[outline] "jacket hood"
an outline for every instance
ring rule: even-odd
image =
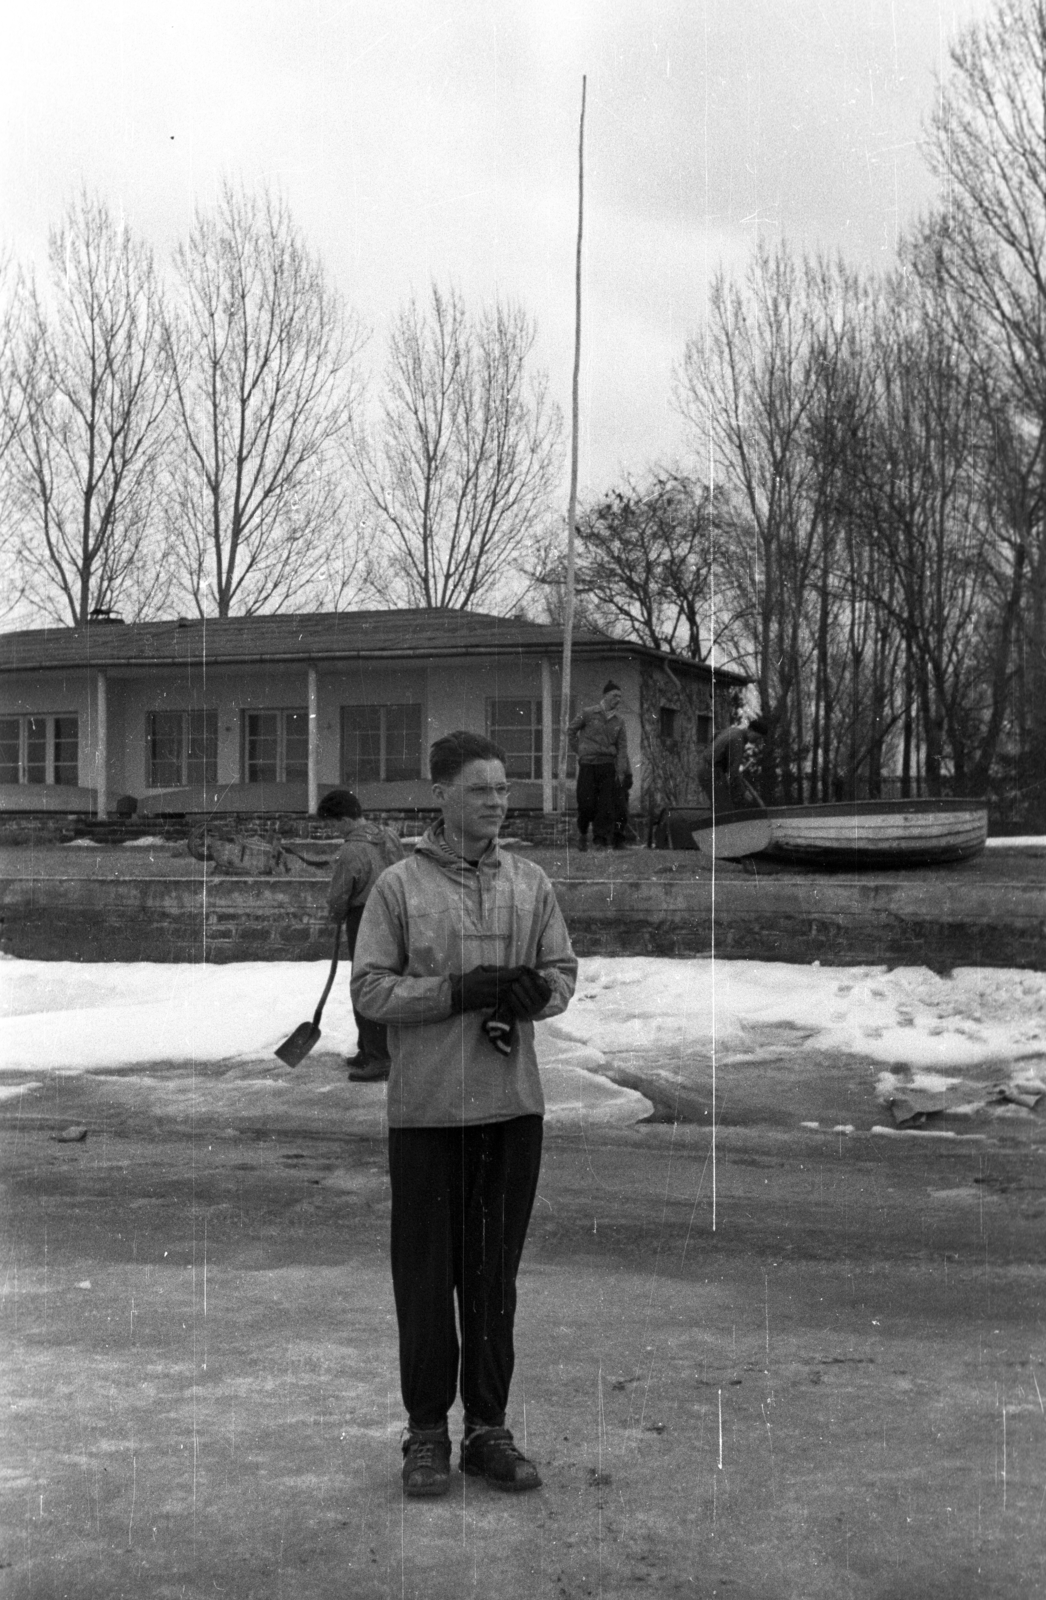
[[[392,830],[382,824],[363,818],[351,822],[344,835],[344,844],[371,847],[376,851],[381,861],[388,866],[403,858],[404,851],[398,837]]]
[[[350,822],[345,829],[343,837],[348,842],[364,842],[374,844],[381,844],[387,831],[383,825],[361,817]]]
[[[462,876],[465,872],[476,869],[449,846],[445,838],[442,819],[426,830],[415,847],[415,854],[428,857],[452,876]],[[500,861],[500,852],[498,842],[495,838],[479,860],[478,867],[484,869],[496,869]]]

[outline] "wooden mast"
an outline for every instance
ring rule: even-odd
[[[567,731],[570,713],[572,645],[575,593],[575,548],[579,439],[579,382],[581,339],[581,278],[582,256],[584,124],[587,78],[583,75],[578,150],[578,215],[575,282],[575,333],[572,390],[571,464],[567,524],[567,553],[563,621],[563,652],[561,682],[559,744],[559,811],[564,817],[567,809]]]

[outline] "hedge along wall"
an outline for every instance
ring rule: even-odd
[[[991,884],[966,880],[931,884],[810,878],[730,879],[711,881],[560,881],[555,887],[578,954],[694,956],[714,952],[724,957],[846,964],[869,962],[950,968],[959,965],[1046,967],[1046,906],[1040,885]],[[332,928],[327,918],[325,880],[259,878],[95,880],[22,877],[0,881],[0,950],[9,955],[39,959],[183,962],[322,959],[332,952]]]

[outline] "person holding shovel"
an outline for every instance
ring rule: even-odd
[[[359,927],[366,901],[380,873],[388,866],[403,859],[404,851],[398,836],[390,829],[365,819],[359,799],[348,789],[334,789],[322,797],[317,808],[317,817],[341,820],[345,842],[335,858],[332,878],[328,894],[328,904],[332,920],[344,922],[350,959],[354,960]],[[362,1015],[353,1007],[358,1041],[356,1056],[348,1060],[350,1080],[356,1082],[380,1081],[388,1078],[390,1065],[385,1026]]]
[[[706,795],[709,806],[716,812],[753,808],[765,810],[765,803],[745,774],[744,767],[750,748],[765,739],[769,730],[766,722],[757,716],[746,725],[733,725],[723,730],[699,755],[695,770],[696,778]]]
[[[460,730],[436,741],[429,754],[433,793],[442,815],[407,859],[384,872],[367,901],[359,931],[352,980],[353,1003],[366,1017],[387,1026],[392,1065],[387,1100],[392,1207],[391,1264],[399,1334],[401,1388],[408,1416],[402,1474],[407,1496],[438,1496],[449,1489],[451,1453],[448,1414],[460,1389],[465,1416],[458,1468],[506,1492],[539,1487],[538,1468],[519,1451],[505,1422],[514,1358],[516,1278],[534,1199],[541,1157],[544,1104],[534,1045],[534,1020],[563,1012],[573,993],[578,965],[550,882],[534,861],[500,850],[497,838],[509,805],[504,751],[480,735]]]

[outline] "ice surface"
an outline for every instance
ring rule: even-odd
[[[1006,969],[961,969],[943,978],[924,968],[828,967],[761,962],[597,957],[582,961],[576,997],[565,1016],[537,1026],[539,1057],[557,1117],[601,1097],[607,1120],[634,1120],[637,1101],[601,1077],[610,1057],[640,1056],[681,1074],[704,1069],[714,1044],[720,1060],[739,1059],[777,1045],[864,1058],[913,1073],[955,1076],[980,1063],[1026,1063],[1041,1073],[1046,1055],[1046,974]],[[311,1018],[326,976],[327,962],[196,964],[36,962],[0,957],[0,1067],[10,1074],[98,1071],[150,1063],[266,1060],[299,1022]],[[355,1034],[347,979],[335,985],[322,1022],[325,1047],[352,1052]]]

